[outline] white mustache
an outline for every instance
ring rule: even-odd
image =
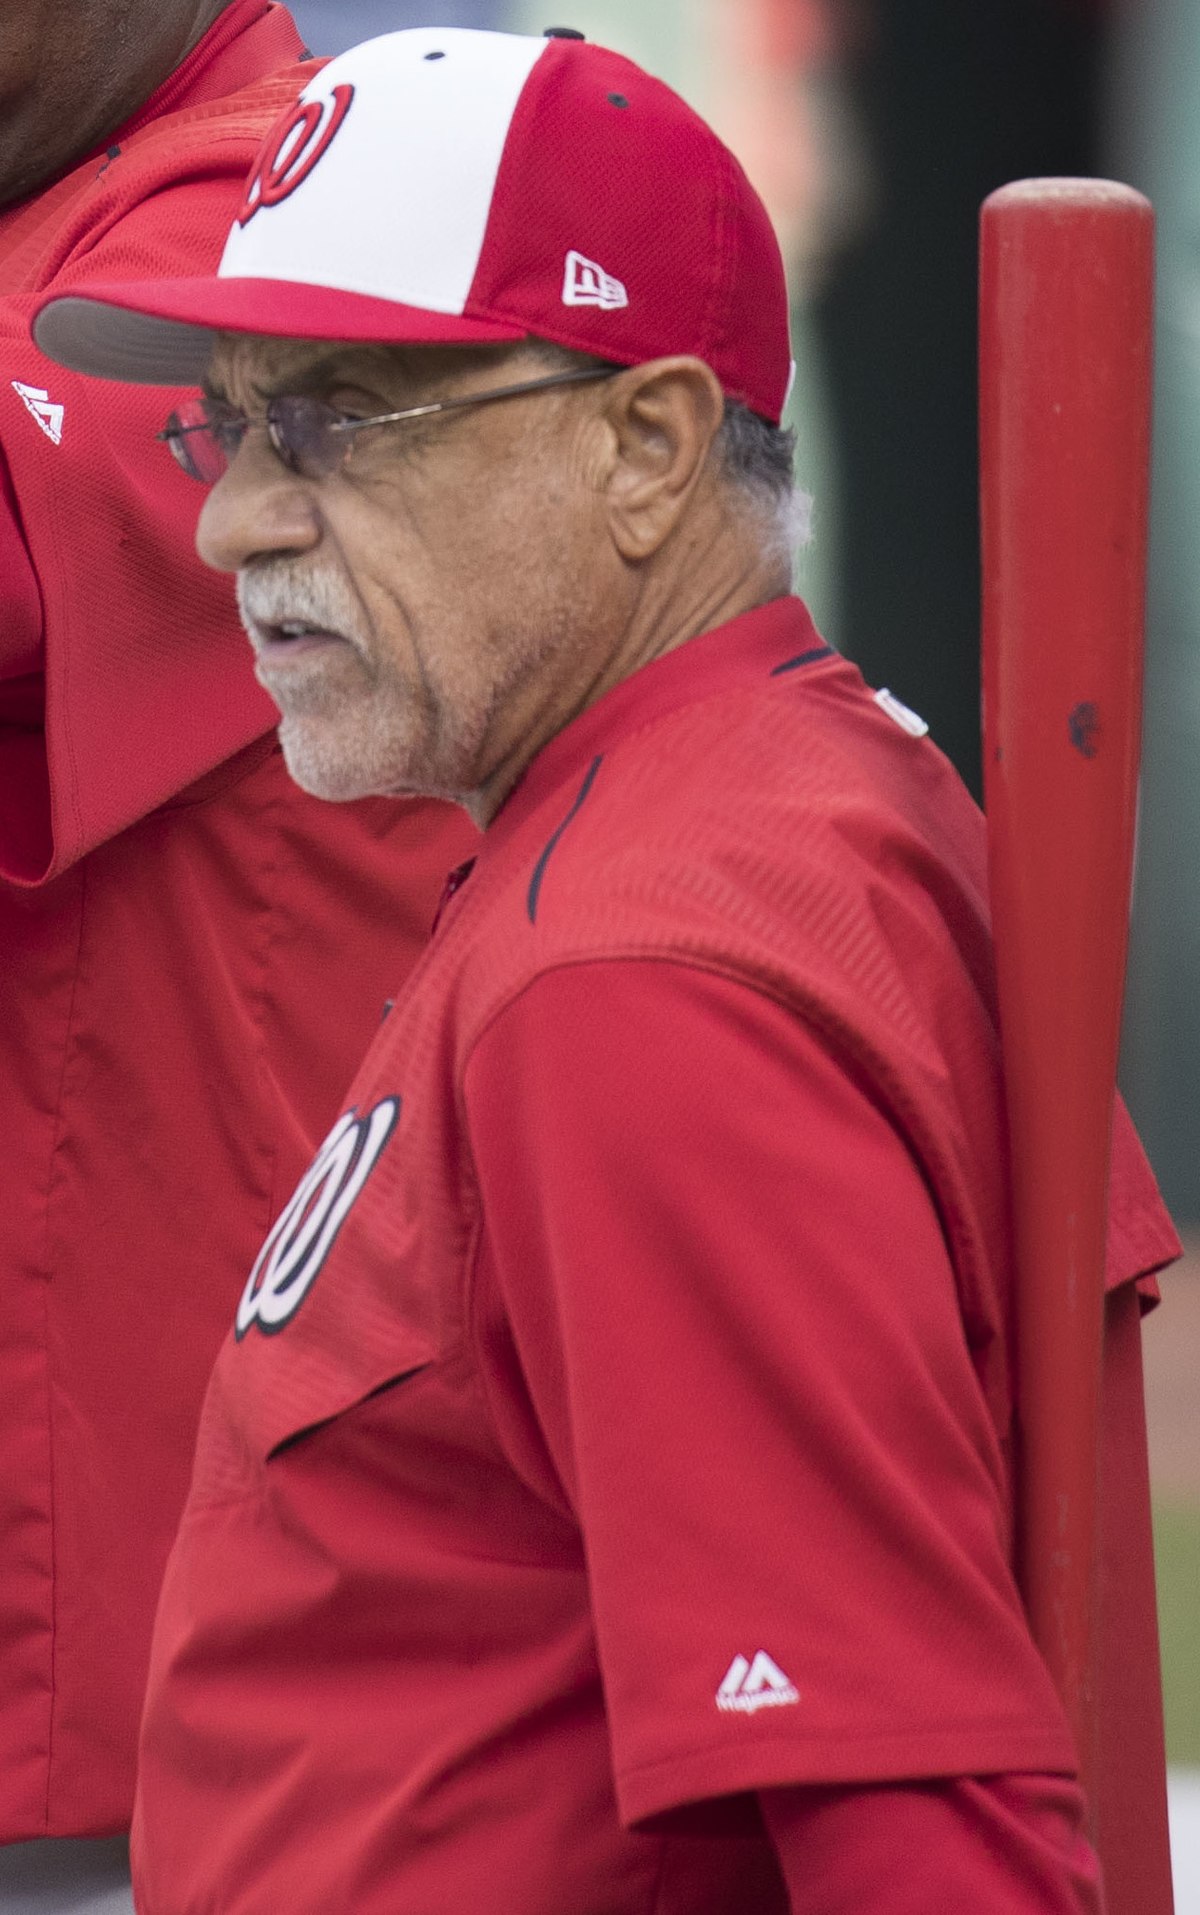
[[[331,574],[319,571],[295,572],[279,566],[241,570],[237,578],[237,597],[240,616],[252,642],[257,645],[265,639],[269,628],[296,621],[334,633],[360,646],[357,605],[343,583]]]

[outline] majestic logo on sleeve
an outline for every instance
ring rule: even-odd
[[[292,112],[273,129],[257,159],[237,221],[243,228],[263,208],[282,203],[307,179],[326,152],[344,122],[356,93],[352,84],[335,85],[330,99],[299,102]]]
[[[352,1110],[339,1120],[269,1234],[254,1265],[237,1311],[235,1333],[239,1342],[254,1325],[264,1334],[276,1334],[291,1320],[321,1270],[339,1232],[398,1121],[401,1100],[389,1096],[361,1118]]]
[[[765,1651],[759,1650],[751,1661],[742,1655],[735,1656],[716,1693],[716,1705],[721,1711],[754,1714],[761,1708],[794,1705],[800,1701],[799,1692],[791,1681]]]

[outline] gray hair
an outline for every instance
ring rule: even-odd
[[[763,536],[790,565],[793,555],[811,539],[812,498],[795,484],[794,467],[796,436],[794,428],[777,426],[736,401],[726,400],[724,417],[713,447],[724,478],[746,510],[758,521]]]

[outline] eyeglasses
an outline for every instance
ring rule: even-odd
[[[170,417],[157,439],[166,443],[182,469],[192,478],[206,485],[215,484],[230,467],[250,427],[265,427],[274,452],[287,469],[313,481],[327,477],[346,466],[359,432],[414,419],[431,417],[555,387],[612,377],[622,366],[576,369],[479,393],[443,399],[364,419],[350,417],[312,396],[283,394],[269,400],[263,418],[251,418],[223,401],[202,397],[185,402]]]

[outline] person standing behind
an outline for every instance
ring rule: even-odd
[[[425,939],[446,873],[476,838],[462,813],[432,803],[320,806],[288,780],[274,732],[276,709],[254,680],[231,590],[194,557],[196,491],[152,442],[161,398],[77,378],[46,361],[28,340],[33,303],[83,270],[136,276],[212,270],[262,136],[314,69],[284,8],[253,0],[8,0],[0,22],[0,1128],[5,1139],[0,1295],[0,1842],[115,1834],[129,1825],[136,1735],[155,1595],[183,1498],[203,1386],[254,1247],[328,1123],[385,1006]],[[0,1860],[0,1902],[37,1865],[12,1851]]]

